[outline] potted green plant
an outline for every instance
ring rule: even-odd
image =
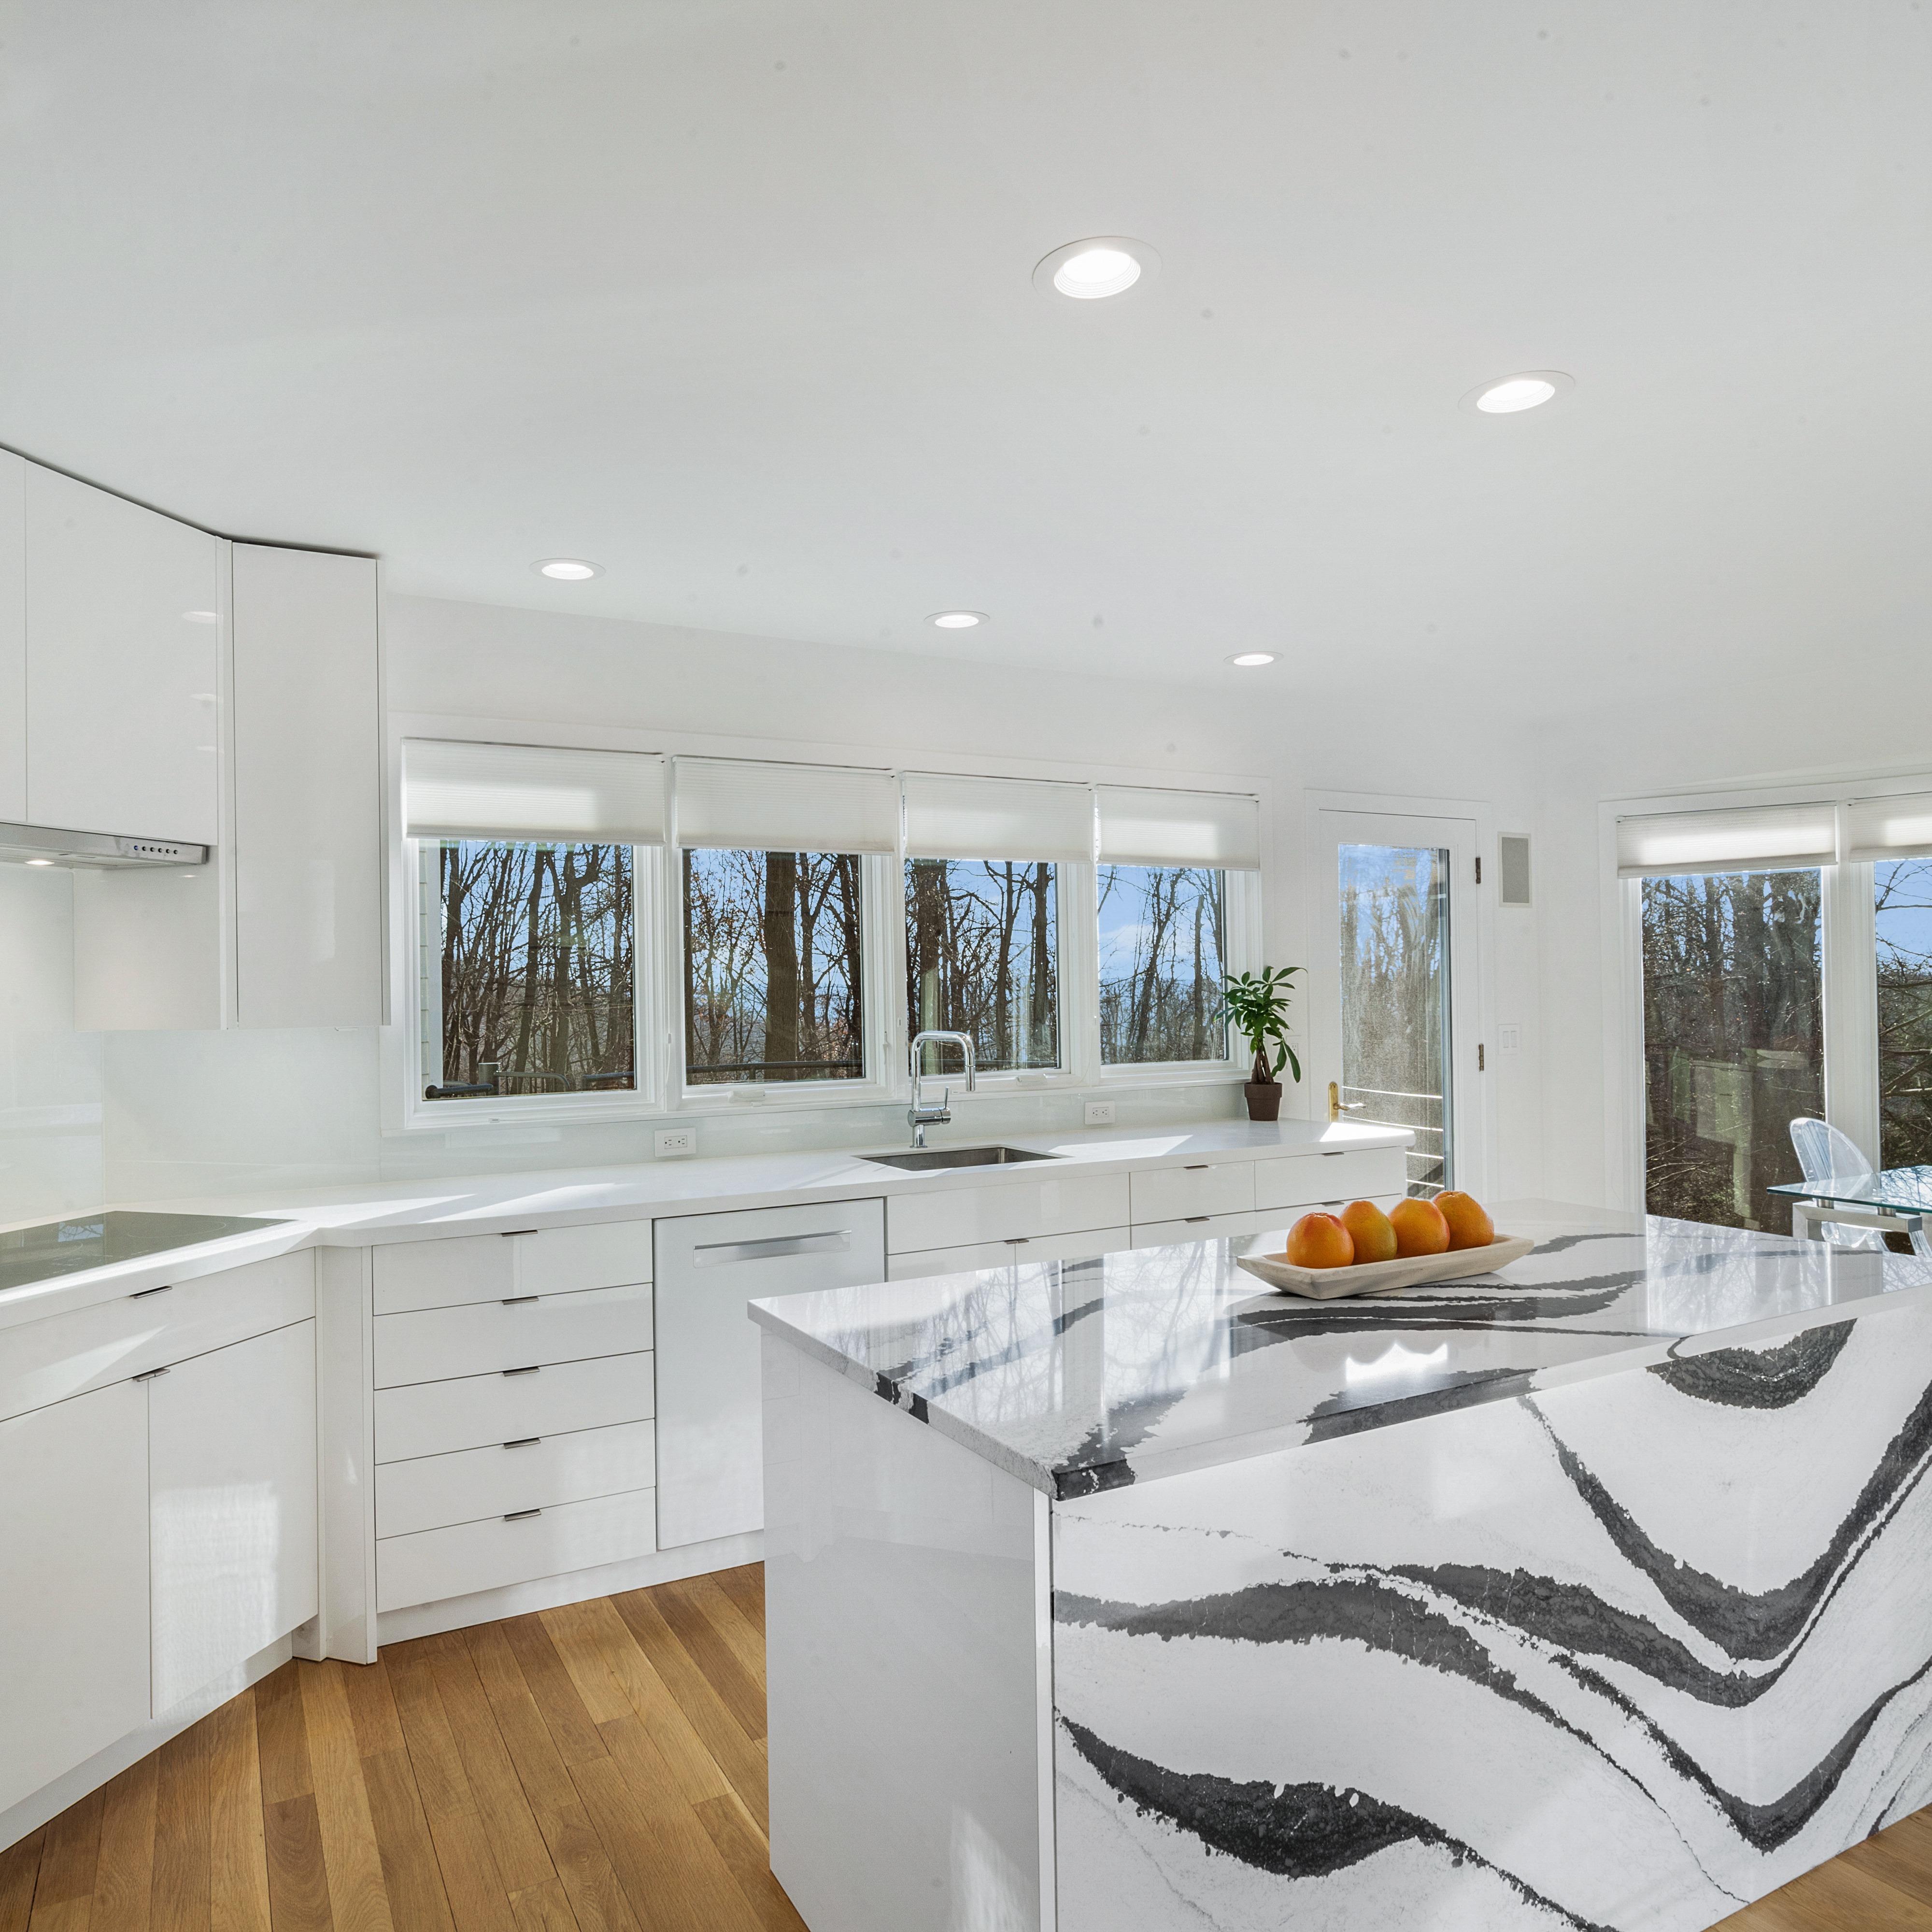
[[[1244,1089],[1251,1120],[1273,1121],[1278,1118],[1283,1088],[1276,1076],[1286,1064],[1298,1084],[1302,1077],[1300,1060],[1287,1040],[1287,1008],[1292,991],[1289,981],[1304,968],[1276,969],[1264,965],[1258,974],[1232,974],[1225,983],[1221,1016],[1246,1040],[1254,1055],[1250,1078]],[[1270,1064],[1270,1042],[1277,1048]]]

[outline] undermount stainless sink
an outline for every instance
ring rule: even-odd
[[[860,1156],[867,1161],[910,1172],[968,1168],[1056,1160],[1060,1156],[998,1145],[952,1148],[909,1150],[902,1153]]]

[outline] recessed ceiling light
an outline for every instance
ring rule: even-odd
[[[603,574],[602,566],[581,559],[558,557],[538,560],[532,567],[540,574],[555,580],[578,581],[594,578]]]
[[[1562,372],[1544,370],[1522,372],[1483,383],[1461,398],[1463,407],[1486,415],[1511,415],[1546,405],[1575,388],[1574,379]]]
[[[32,867],[45,867],[52,866],[54,862],[52,860],[45,858],[28,859],[25,862],[28,866]]]
[[[1158,272],[1160,256],[1148,244],[1130,237],[1090,237],[1062,246],[1040,260],[1033,274],[1035,286],[1043,292],[1086,302],[1123,294]]]
[[[962,630],[976,627],[988,621],[986,613],[969,610],[954,610],[939,612],[929,616],[927,621],[934,627],[946,630]]]
[[[217,611],[202,610],[189,610],[181,614],[186,621],[201,624],[218,624],[220,621],[220,614]]]
[[[1226,662],[1237,667],[1250,668],[1264,666],[1276,662],[1276,654],[1269,652],[1254,651],[1232,655]]]

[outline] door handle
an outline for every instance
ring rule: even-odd
[[[147,1382],[164,1376],[171,1372],[169,1366],[162,1366],[139,1373],[130,1378],[131,1382],[139,1383]]]
[[[501,1298],[501,1306],[516,1306],[534,1302],[540,1298],[537,1294],[532,1294]]]
[[[1204,1214],[1183,1217],[1184,1224],[1192,1224],[1207,1222],[1213,1217]]]
[[[1184,1168],[1184,1172],[1202,1172],[1209,1171],[1211,1164],[1207,1163],[1189,1165]]]
[[[500,1372],[504,1377],[520,1376],[539,1372],[541,1365],[530,1365],[526,1366],[511,1369]]]
[[[500,1237],[504,1238],[514,1238],[525,1235],[534,1234],[541,1231],[536,1228],[532,1228],[515,1230],[499,1231]]]
[[[143,1298],[164,1292],[170,1292],[173,1284],[164,1284],[144,1290],[133,1292],[128,1298],[132,1299]]]
[[[539,1517],[542,1512],[540,1507],[521,1510],[505,1514],[502,1520],[506,1522],[514,1522]]]
[[[539,1436],[512,1439],[501,1444],[506,1450],[516,1449],[528,1446],[535,1446],[541,1443],[542,1438]]]
[[[704,1266],[812,1254],[849,1251],[852,1243],[850,1229],[811,1234],[699,1245],[691,1250],[694,1266]]]
[[[1012,1246],[1025,1245],[1030,1244],[1031,1238],[1020,1237],[1018,1238],[1004,1238],[1004,1244]]]

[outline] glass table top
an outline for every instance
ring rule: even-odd
[[[126,1261],[137,1259],[277,1225],[278,1220],[166,1212],[145,1213],[112,1211],[0,1232],[0,1292]]]
[[[1766,1192],[1799,1199],[1821,1201],[1900,1214],[1932,1214],[1932,1166],[1918,1166],[1773,1185]]]

